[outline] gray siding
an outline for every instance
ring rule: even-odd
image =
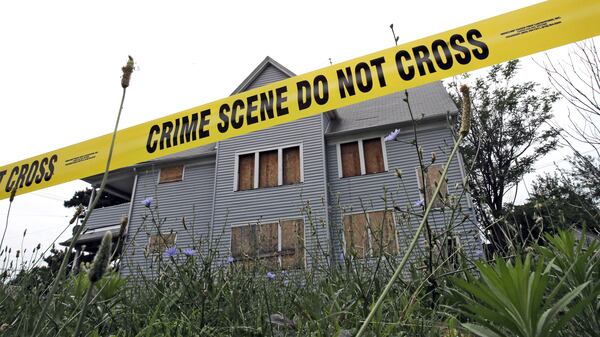
[[[208,240],[212,207],[215,168],[213,158],[185,162],[184,176],[183,181],[158,184],[159,168],[150,167],[139,171],[138,181],[133,206],[122,270],[123,275],[135,274],[141,271],[151,274],[156,272],[157,265],[151,260],[157,256],[145,256],[145,250],[148,244],[150,235],[157,234],[159,229],[161,233],[167,234],[172,231],[177,234],[176,245],[178,249],[193,248],[199,251],[206,251]],[[148,197],[153,197],[153,203],[150,209],[143,206],[143,200]],[[158,230],[152,219],[153,215],[156,221],[160,224]]]
[[[322,116],[313,116],[224,141],[219,143],[217,157],[218,165],[214,220],[214,241],[220,243],[219,250],[222,257],[230,255],[230,244],[231,226],[251,223],[275,221],[281,219],[304,217],[305,229],[305,243],[307,254],[306,262],[310,265],[315,255],[322,257],[329,251],[329,240],[326,211],[324,206],[326,197],[324,168],[322,121]],[[301,145],[303,163],[304,183],[241,191],[234,191],[235,160],[238,153],[265,150],[288,145]]]
[[[262,73],[261,73],[250,83],[249,83],[248,87],[244,89],[244,91],[260,87],[270,83],[276,82],[288,78],[288,76],[278,69],[269,63],[265,68]]]
[[[122,217],[128,215],[130,203],[128,202],[122,204],[106,207],[94,209],[92,215],[88,220],[87,227],[90,229],[92,229],[120,224]]]
[[[396,206],[404,210],[409,207],[415,212],[422,212],[413,206],[416,201],[420,199],[416,169],[418,165],[418,160],[414,146],[409,143],[414,139],[412,131],[407,127],[396,142],[385,142],[389,172],[352,177],[339,178],[336,144],[361,138],[370,138],[386,135],[392,128],[378,132],[364,133],[337,139],[328,138],[327,151],[327,160],[330,200],[330,221],[332,228],[332,242],[335,256],[339,255],[343,248],[343,231],[342,218],[344,213],[356,213],[375,210],[392,209]],[[445,164],[453,143],[449,130],[442,125],[436,126],[428,125],[429,129],[419,131],[418,136],[419,143],[423,148],[425,163],[429,165],[432,151],[437,154],[436,164]],[[454,229],[453,233],[459,236],[463,247],[469,254],[480,247],[479,236],[467,194],[461,200],[460,204],[464,213],[470,214],[470,220]],[[401,254],[412,238],[420,220],[414,216],[405,219],[400,212],[394,212]],[[456,226],[462,219],[464,214],[459,213],[452,217],[449,211],[434,210],[429,219],[433,232],[442,233],[447,223],[451,223],[451,217]],[[448,175],[448,191],[450,195],[459,195],[461,191],[462,174],[458,159],[452,162]],[[395,169],[402,170],[402,179],[397,178]],[[424,247],[424,240],[419,243]]]

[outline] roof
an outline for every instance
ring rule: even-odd
[[[79,238],[76,243],[76,246],[87,244],[98,245],[101,241],[103,237],[106,232],[110,231],[114,240],[118,238],[119,233],[120,229],[118,224],[117,226],[110,226],[102,228],[90,229],[85,232],[86,233],[81,234]],[[67,246],[71,244],[72,237],[65,241],[58,243],[63,246]]]
[[[270,66],[271,66],[283,73],[287,77],[292,77],[296,76],[294,73],[267,55],[264,60],[252,71],[232,93],[231,95],[237,94],[247,90],[263,72]]]
[[[327,133],[332,134],[347,132],[368,128],[406,122],[411,121],[408,105],[404,100],[405,94],[403,90],[396,93],[337,109],[337,118],[331,121],[331,125]],[[415,119],[439,117],[446,116],[447,113],[456,113],[458,109],[439,80],[425,85],[414,88],[408,90],[408,97],[413,115]]]

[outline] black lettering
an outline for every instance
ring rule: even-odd
[[[313,88],[314,96],[316,104],[322,105],[328,102],[329,97],[328,94],[328,83],[326,77],[323,75],[319,75],[314,79]]]
[[[162,151],[165,147],[170,149],[171,145],[171,133],[173,130],[173,123],[169,121],[162,123],[162,132],[160,140],[160,148]]]
[[[256,95],[252,95],[247,98],[247,102],[246,117],[247,125],[251,125],[257,123],[258,121],[258,116],[252,116],[253,112],[257,111],[258,107],[254,104],[258,101],[258,96]]]
[[[396,53],[395,58],[397,69],[401,78],[406,81],[412,80],[414,78],[415,74],[414,67],[411,65],[407,66],[405,70],[403,63],[403,58],[406,62],[411,60],[410,54],[406,51],[405,50],[401,50]]]
[[[353,85],[353,81],[352,72],[350,67],[346,67],[346,75],[341,69],[336,71],[338,80],[338,84],[341,98],[346,98],[346,90],[349,96],[355,96],[355,90]]]
[[[375,67],[376,69],[378,79],[380,88],[381,87],[385,87],[386,83],[383,70],[381,65],[385,62],[385,58],[383,57],[379,57],[381,58],[377,58],[370,61],[370,65]]]
[[[188,116],[184,116],[181,120],[181,129],[179,135],[179,142],[181,144],[196,140],[196,131],[198,120],[198,114],[194,112],[191,116],[191,124]],[[177,135],[177,133],[174,134]]]
[[[40,161],[36,160],[32,162],[30,167],[29,172],[25,181],[25,185],[29,187],[33,183],[39,167],[39,162]]]
[[[178,137],[180,125],[180,120],[178,117],[175,121],[175,129],[174,129],[172,141],[173,141],[173,146],[177,146],[178,144]]]
[[[359,90],[364,93],[369,92],[372,88],[372,79],[369,64],[361,62],[356,65],[356,84]]]
[[[39,171],[35,179],[35,183],[38,184],[42,182],[44,175],[46,171],[46,167],[48,164],[49,163],[48,158],[43,158],[40,163],[40,166]]]
[[[450,40],[450,46],[456,51],[460,53],[453,55],[459,64],[465,65],[469,63],[471,59],[471,55],[469,49],[459,44],[460,43],[465,43],[465,39],[460,34],[455,34],[450,37],[449,42]]]
[[[479,47],[479,49],[472,49],[473,56],[480,60],[486,59],[489,55],[489,49],[487,45],[483,42],[475,39],[475,38],[481,38],[482,34],[476,29],[470,29],[466,34],[467,39],[470,44],[476,47]]]
[[[298,99],[298,104],[299,110],[302,110],[307,108],[310,107],[311,103],[311,87],[309,82],[305,80],[304,80],[297,83]]]
[[[6,173],[6,170],[2,170],[4,171],[0,171],[0,183],[1,183]]]
[[[264,92],[260,94],[260,112],[261,120],[266,120],[267,116],[270,119],[274,118],[273,107],[273,92],[270,90],[268,93],[268,98],[266,93],[264,93]]]
[[[286,115],[290,112],[289,111],[288,107],[284,107],[283,104],[287,102],[287,97],[283,95],[287,93],[287,88],[288,87],[285,86],[278,88],[276,90],[276,100],[277,100],[276,104],[277,116],[281,116]]]
[[[219,116],[222,122],[221,122],[217,124],[217,128],[220,133],[224,133],[228,131],[229,125],[229,117],[227,114],[230,110],[229,106],[225,103],[224,102],[219,109]]]
[[[18,178],[16,184],[17,184],[17,188],[23,188],[23,185],[25,182],[26,175],[29,169],[29,164],[23,164],[21,167]]]
[[[14,187],[15,186],[15,182],[12,181],[14,176],[18,175],[19,171],[19,167],[17,166],[15,166],[11,171],[11,173],[7,181],[7,183],[5,187],[5,192],[10,193]]]
[[[201,112],[200,113],[199,135],[199,138],[204,138],[209,136],[209,129],[205,130],[204,127],[208,125],[210,121],[206,118],[211,115],[210,114],[210,109],[207,109]]]
[[[152,153],[156,151],[157,145],[157,140],[153,140],[153,136],[156,134],[157,136],[160,132],[160,129],[158,125],[152,125],[149,132],[147,140],[146,149],[148,153]],[[42,161],[42,166],[43,168],[44,161]],[[47,164],[47,158],[46,160],[45,158],[46,162]]]
[[[441,70],[447,70],[451,68],[453,64],[453,60],[452,55],[448,46],[446,42],[440,39],[433,41],[431,48],[436,62],[436,63]],[[443,59],[440,53],[440,47],[444,56]]]
[[[416,64],[419,71],[420,76],[424,76],[427,74],[423,64],[426,63],[430,74],[431,73],[435,73],[436,71],[432,61],[430,59],[430,52],[426,46],[420,45],[412,49]]]
[[[54,164],[58,159],[58,156],[56,155],[52,155],[49,161],[49,170],[46,174],[44,178],[45,181],[49,181],[52,177],[53,176],[55,167]]]
[[[242,127],[243,125],[243,116],[241,113],[238,119],[237,114],[238,110],[241,110],[245,108],[245,105],[243,101],[239,99],[238,99],[236,100],[235,100],[232,106],[231,120],[231,124],[234,129],[238,129]]]

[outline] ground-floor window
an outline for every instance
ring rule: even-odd
[[[304,223],[303,219],[283,219],[276,221],[253,224],[232,226],[231,231],[231,253],[234,261],[242,263],[247,263],[259,260],[272,268],[293,269],[304,268]]]
[[[394,255],[398,253],[398,245],[393,214],[391,211],[375,211],[371,212],[364,212],[352,214],[344,214],[343,220],[345,249],[346,253],[358,258],[377,257],[386,254]]]

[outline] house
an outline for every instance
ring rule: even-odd
[[[89,219],[89,227],[76,244],[76,248],[93,252],[102,233],[109,229],[117,236],[122,216],[129,218],[121,269],[122,274],[129,275],[153,270],[153,257],[175,244],[179,249],[192,248],[205,254],[209,248],[217,252],[219,260],[231,256],[237,261],[257,258],[274,267],[290,269],[307,267],[320,262],[337,261],[340,254],[351,254],[356,258],[368,258],[382,254],[401,255],[420,220],[415,214],[423,210],[413,204],[428,194],[429,199],[453,142],[447,116],[456,116],[457,109],[440,81],[409,90],[410,112],[403,92],[386,96],[186,151],[111,172],[106,191],[130,201],[119,205],[97,209]],[[471,203],[461,188],[465,174],[460,158],[455,158],[450,165],[447,181],[442,183],[442,192],[445,202],[458,202],[459,213],[450,211],[439,201],[430,218],[434,233],[446,233],[449,225],[451,236],[442,237],[454,247],[458,244],[468,255],[480,250],[479,232]],[[235,90],[234,94],[293,76],[292,72],[267,56]],[[421,174],[414,140],[412,112],[416,122],[414,130],[428,167],[425,188],[420,188]],[[384,137],[395,128],[403,129],[397,141],[384,142]],[[97,187],[102,177],[98,175],[84,180]]]

